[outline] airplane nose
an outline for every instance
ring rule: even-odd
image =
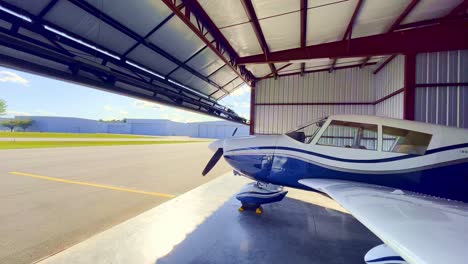
[[[218,139],[220,140],[217,140],[209,144],[209,146],[208,146],[211,151],[216,152],[219,148],[223,148],[223,146],[224,140],[222,139]]]

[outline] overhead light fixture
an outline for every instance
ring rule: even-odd
[[[198,95],[203,96],[201,97],[210,98],[206,95],[201,93],[186,86],[182,84],[181,84],[178,82],[171,79],[168,79],[169,82],[174,84],[178,86],[188,90],[197,94]]]
[[[32,21],[32,19],[27,16],[21,14],[7,8],[4,8],[6,7],[0,5],[0,10],[12,15],[26,21],[31,23]]]
[[[130,61],[126,60],[125,62],[128,64],[141,70],[156,76],[157,77],[163,79],[165,79],[165,77],[144,67]]]
[[[44,25],[44,27],[45,29],[63,37],[64,37],[73,41],[89,48],[99,52],[113,58],[117,60],[120,60],[120,57],[98,47],[88,43],[84,41],[68,35],[68,34],[65,33],[53,28],[46,25]]]

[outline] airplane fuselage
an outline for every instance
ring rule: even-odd
[[[247,177],[264,182],[307,190],[312,190],[298,182],[302,179],[316,178],[336,179],[368,183],[411,191],[444,198],[468,202],[468,148],[468,134],[466,130],[449,128],[408,121],[388,119],[392,126],[427,132],[432,137],[427,149],[423,154],[397,153],[383,150],[391,148],[385,146],[390,140],[382,136],[382,129],[379,118],[371,119],[364,122],[380,125],[373,136],[367,136],[366,143],[358,147],[339,147],[323,143],[326,127],[331,122],[330,118],[324,126],[307,144],[299,141],[286,134],[280,135],[261,135],[239,138],[233,138],[224,141],[224,156],[227,161],[234,169]],[[345,140],[352,142],[352,136],[331,136],[327,133],[327,142]],[[408,128],[407,123],[413,125]]]

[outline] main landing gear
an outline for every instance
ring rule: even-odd
[[[252,209],[259,215],[263,213],[262,204],[272,203],[281,201],[286,195],[288,191],[284,191],[282,186],[275,185],[261,182],[254,183],[250,183],[243,187],[243,188],[235,197],[241,202],[242,206],[238,209],[240,213],[241,212]]]
[[[254,209],[255,209],[255,213],[259,215],[263,213],[263,207],[262,209],[261,205],[252,205],[242,204],[241,207],[239,207],[238,211],[240,212],[244,212],[245,210]]]

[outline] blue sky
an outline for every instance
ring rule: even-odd
[[[65,82],[0,67],[0,98],[7,102],[7,117],[12,117],[16,115],[22,115],[61,116],[108,120],[113,119],[133,118],[166,119],[181,122],[216,121],[220,119],[166,106],[119,95]],[[231,95],[224,98],[220,103],[231,108],[240,115],[248,119],[250,106],[250,93],[248,85],[238,89]]]

